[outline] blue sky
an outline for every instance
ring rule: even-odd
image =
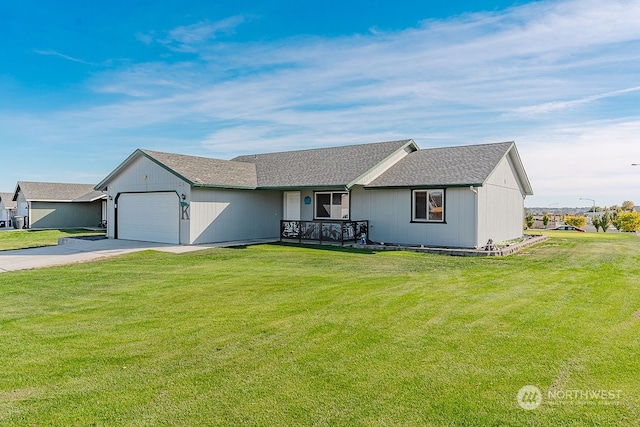
[[[140,148],[229,159],[241,154],[413,138],[422,148],[515,140],[536,194],[525,201],[527,206],[591,206],[590,197],[599,205],[619,204],[628,198],[640,205],[640,168],[630,164],[640,162],[640,2],[624,0],[400,2],[384,1],[293,1],[127,2],[58,1],[1,2],[0,13],[0,134],[1,141],[0,191],[13,191],[18,180],[98,183],[134,150]]]

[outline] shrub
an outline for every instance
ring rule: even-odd
[[[611,224],[611,216],[610,216],[608,211],[604,211],[606,212],[601,216],[600,217],[599,223],[601,228],[606,233]]]
[[[580,216],[566,216],[565,219],[565,223],[569,225],[580,228],[585,226],[586,224],[586,217]]]
[[[619,212],[616,217],[614,221],[614,225],[619,231],[634,232],[640,230],[640,213],[636,212]]]
[[[535,222],[535,219],[533,215],[534,214],[528,213],[525,218],[525,222],[528,229],[532,228]]]

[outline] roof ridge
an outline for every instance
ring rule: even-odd
[[[176,153],[160,151],[145,149],[139,148],[140,151],[153,157],[153,154],[157,154],[183,157],[199,159],[214,161],[224,162],[247,163],[245,162],[239,162],[232,159],[223,159],[215,157],[187,154]]]
[[[273,151],[260,153],[251,153],[237,156],[232,159],[247,157],[269,155],[278,155],[288,153],[292,153],[315,152],[325,150],[336,149],[349,148],[351,149],[359,147],[370,146],[382,144],[403,143],[407,143],[413,140],[410,138],[406,138],[408,139],[403,139],[370,143],[351,144],[332,146],[315,148],[311,148],[294,150]]]
[[[467,148],[487,146],[507,145],[515,144],[515,141],[504,141],[502,142],[493,142],[473,144],[467,144],[455,145],[435,147],[431,147],[423,148],[417,151],[444,149]]]
[[[41,181],[24,181],[20,180],[22,181],[18,181],[18,184],[22,183],[31,184],[43,184],[64,185],[89,185],[93,186],[95,184],[87,183],[79,183],[61,182]]]

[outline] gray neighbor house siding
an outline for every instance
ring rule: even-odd
[[[2,192],[0,195],[0,223],[4,224],[5,227],[10,227],[10,222],[11,218],[15,215],[17,204],[13,199],[14,193],[6,193]]]
[[[484,245],[488,239],[498,242],[521,237],[523,232],[524,198],[533,193],[514,142],[425,149],[421,149],[411,139],[378,143],[239,156],[230,161],[137,149],[94,189],[108,193],[108,236],[112,238],[128,238],[121,233],[123,223],[131,222],[146,228],[143,222],[136,223],[132,215],[147,216],[142,196],[139,203],[127,204],[129,211],[123,212],[116,201],[125,194],[134,200],[138,194],[155,194],[167,204],[164,226],[150,227],[144,237],[137,236],[132,238],[188,244],[198,244],[238,240],[279,237],[281,220],[293,209],[301,221],[316,221],[316,204],[318,192],[349,193],[348,215],[334,219],[369,220],[368,238],[373,241],[415,245],[472,248]],[[433,207],[444,213],[440,221],[425,220],[416,214],[414,202],[428,192],[444,193],[442,206]],[[153,233],[164,228],[175,229],[175,235],[160,237]],[[165,206],[156,205],[155,209],[165,210]],[[296,207],[299,193],[299,213]]]
[[[63,228],[86,227],[96,227],[100,224],[102,217],[102,201],[75,203],[47,202],[35,202],[31,202],[31,207],[29,220],[31,228]]]
[[[93,184],[56,183],[19,181],[12,198],[16,203],[16,210],[15,215],[25,217],[27,226],[34,229],[57,228],[96,227],[100,225],[103,218],[103,205],[106,195],[93,189]]]

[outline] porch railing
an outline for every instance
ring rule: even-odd
[[[357,221],[341,220],[315,220],[311,221],[291,220],[280,220],[280,240],[297,240],[301,243],[315,241],[321,243],[334,243],[356,242],[362,239],[363,234],[368,235],[368,220]]]

